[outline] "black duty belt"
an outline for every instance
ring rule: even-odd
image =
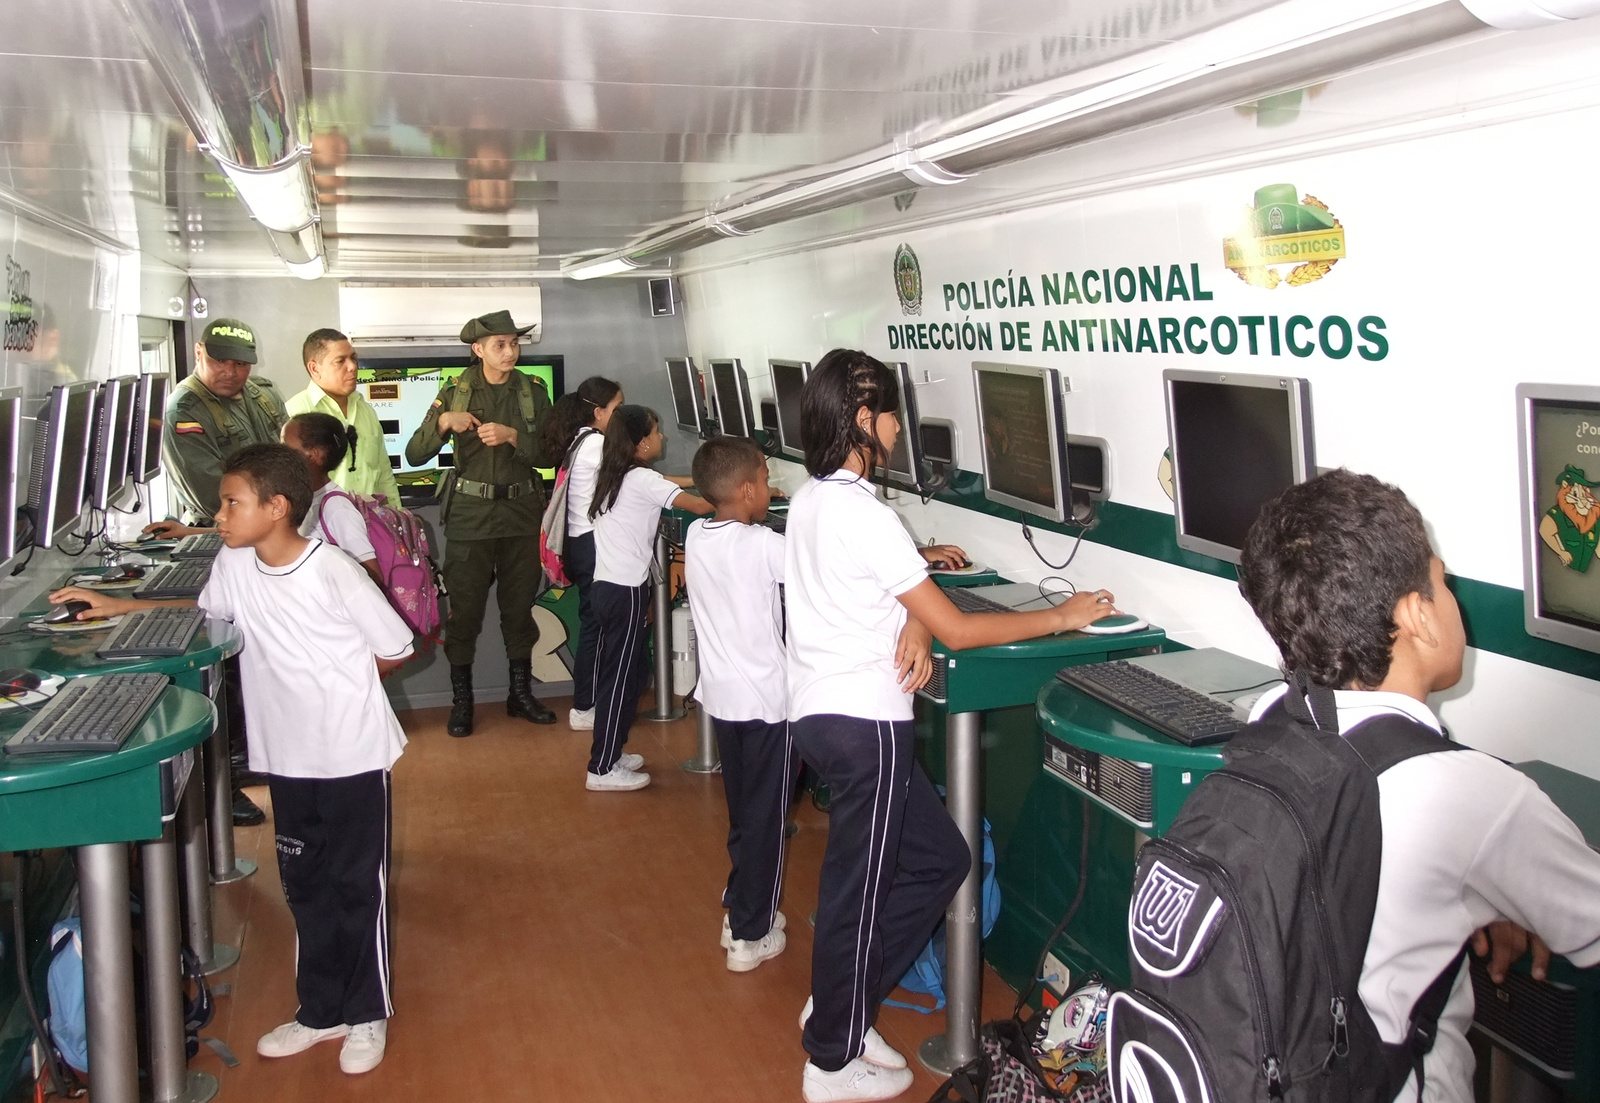
[[[488,500],[502,500],[515,499],[534,493],[537,484],[532,480],[511,484],[493,484],[457,477],[455,489],[457,493]]]

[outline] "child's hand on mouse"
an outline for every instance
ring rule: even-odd
[[[188,535],[208,531],[208,530],[187,526],[175,520],[168,519],[155,522],[142,528],[142,533],[147,534],[156,539],[176,539]]]
[[[1078,591],[1066,601],[1053,608],[1060,621],[1058,632],[1075,631],[1106,617],[1118,614],[1113,594],[1106,590]]]
[[[81,601],[89,604],[91,608],[77,615],[76,620],[104,619],[125,614],[142,607],[142,603],[131,600],[111,597],[101,592],[78,587],[67,587],[51,593],[47,598],[51,604],[59,605],[71,601]]]
[[[925,547],[919,549],[924,558],[931,566],[938,565],[937,569],[963,569],[971,565],[970,559],[958,545],[939,544]]]

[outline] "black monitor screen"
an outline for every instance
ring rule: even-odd
[[[64,418],[61,427],[62,439],[55,506],[50,522],[51,532],[59,532],[73,523],[81,512],[88,497],[87,472],[93,422],[95,391],[91,388],[69,390]]]
[[[1276,497],[1296,482],[1296,453],[1290,393],[1284,389],[1179,380],[1169,381],[1175,470],[1184,535],[1241,550],[1248,532],[1264,504]]]
[[[160,472],[162,427],[169,380],[165,375],[152,374],[144,377],[140,391],[141,398],[134,429],[137,451],[131,461],[132,471],[137,481],[147,483]],[[140,442],[139,433],[144,438]]]
[[[980,421],[984,445],[987,481],[992,491],[1032,503],[1044,509],[1056,509],[1058,500],[1052,452],[1050,417],[1051,400],[1047,376],[1016,374],[978,370],[977,377]]]
[[[748,414],[748,397],[742,389],[742,369],[736,360],[713,360],[708,363],[712,372],[717,402],[719,426],[723,434],[732,436],[752,437]]]
[[[132,436],[139,377],[127,376],[112,381],[115,391],[115,419],[111,427],[108,475],[108,487],[114,492],[126,480],[129,470],[130,455],[133,450]]]
[[[700,429],[700,409],[698,381],[691,361],[683,358],[670,358],[666,361],[669,373],[669,383],[672,394],[677,422],[680,428],[695,431]]]
[[[20,448],[19,444],[22,392],[20,388],[0,391],[0,466],[0,510],[0,559],[8,559],[16,554],[16,521],[20,472]]]
[[[1600,568],[1595,562],[1600,536],[1600,404],[1540,399],[1529,403],[1529,481],[1537,542],[1536,611],[1542,617],[1589,629],[1600,629]]]
[[[785,450],[797,455],[804,454],[801,439],[801,399],[806,377],[806,370],[803,364],[791,362],[771,361],[771,369],[775,400],[777,405],[780,442]]]

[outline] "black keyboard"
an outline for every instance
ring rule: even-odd
[[[164,674],[113,674],[69,680],[18,732],[7,740],[4,749],[8,755],[105,753],[118,750],[146,716],[169,681]]]
[[[983,596],[979,593],[977,588],[959,587],[947,587],[943,591],[957,609],[964,613],[976,613],[1013,612],[1013,608]]]
[[[206,585],[212,566],[211,559],[201,559],[166,565],[158,568],[134,590],[133,597],[150,600],[167,600],[193,598],[198,597]]]
[[[187,652],[190,643],[203,621],[204,615],[198,608],[173,606],[135,612],[126,616],[96,653],[99,658],[107,660],[181,656]]]
[[[773,514],[769,513],[763,523],[766,527],[775,532],[781,534],[786,532],[787,521],[786,514]]]
[[[1084,692],[1126,713],[1149,726],[1189,746],[1198,746],[1227,740],[1245,725],[1228,703],[1175,682],[1143,667],[1123,660],[1063,668],[1057,675],[1058,680]]]
[[[171,551],[168,556],[173,560],[192,559],[212,559],[225,547],[220,534],[212,532],[191,534],[183,537]]]

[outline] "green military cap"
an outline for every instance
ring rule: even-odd
[[[218,318],[209,323],[201,333],[201,340],[210,356],[219,360],[231,360],[253,365],[257,363],[256,342],[253,328],[240,320],[228,318]]]
[[[524,336],[533,329],[533,325],[519,328],[513,320],[509,310],[500,310],[471,319],[462,329],[460,337],[463,343],[471,344],[491,335],[507,335]]]
[[[1334,225],[1333,217],[1326,210],[1301,203],[1294,184],[1274,184],[1257,189],[1254,195],[1254,221],[1257,234],[1262,236],[1332,229]]]
[[[1597,482],[1588,479],[1584,470],[1569,463],[1562,472],[1557,476],[1555,481],[1557,485],[1567,484],[1584,486],[1592,488],[1600,486]]]

